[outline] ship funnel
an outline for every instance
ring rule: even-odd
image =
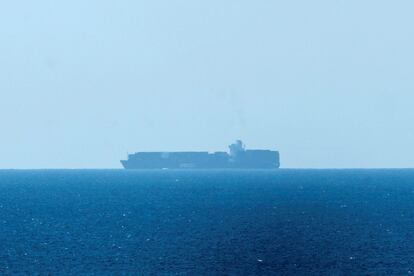
[[[236,142],[230,145],[229,144],[230,155],[231,157],[235,157],[239,154],[237,153],[243,152],[245,151],[245,147],[242,141],[240,140],[236,140]]]

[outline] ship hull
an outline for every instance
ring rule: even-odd
[[[205,170],[212,169],[278,169],[280,166],[280,161],[279,152],[267,150],[248,150],[237,153],[237,155],[231,155],[225,152],[217,152],[213,153],[203,152],[140,152],[129,155],[127,160],[121,160],[121,163],[124,168],[130,170],[168,169],[184,169],[188,170],[195,169],[201,169]]]

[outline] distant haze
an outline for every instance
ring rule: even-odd
[[[280,149],[282,167],[326,168],[365,167],[414,167],[414,1],[351,0],[301,1],[238,0],[136,1],[75,0],[69,1],[3,1],[0,6],[0,168],[120,168],[119,160],[129,152],[144,150],[226,150],[226,145],[241,138],[249,148]]]

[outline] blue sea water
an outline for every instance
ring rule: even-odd
[[[410,274],[414,269],[414,170],[288,170],[266,171],[170,171],[66,170],[14,171],[0,171],[0,274],[57,274],[212,275],[332,274],[337,275],[362,274]]]

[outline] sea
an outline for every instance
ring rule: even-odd
[[[313,275],[404,275],[414,273],[414,170],[307,170],[281,169],[272,171],[258,170],[194,171],[155,170],[151,171],[100,170],[0,170],[0,274],[61,275]]]

